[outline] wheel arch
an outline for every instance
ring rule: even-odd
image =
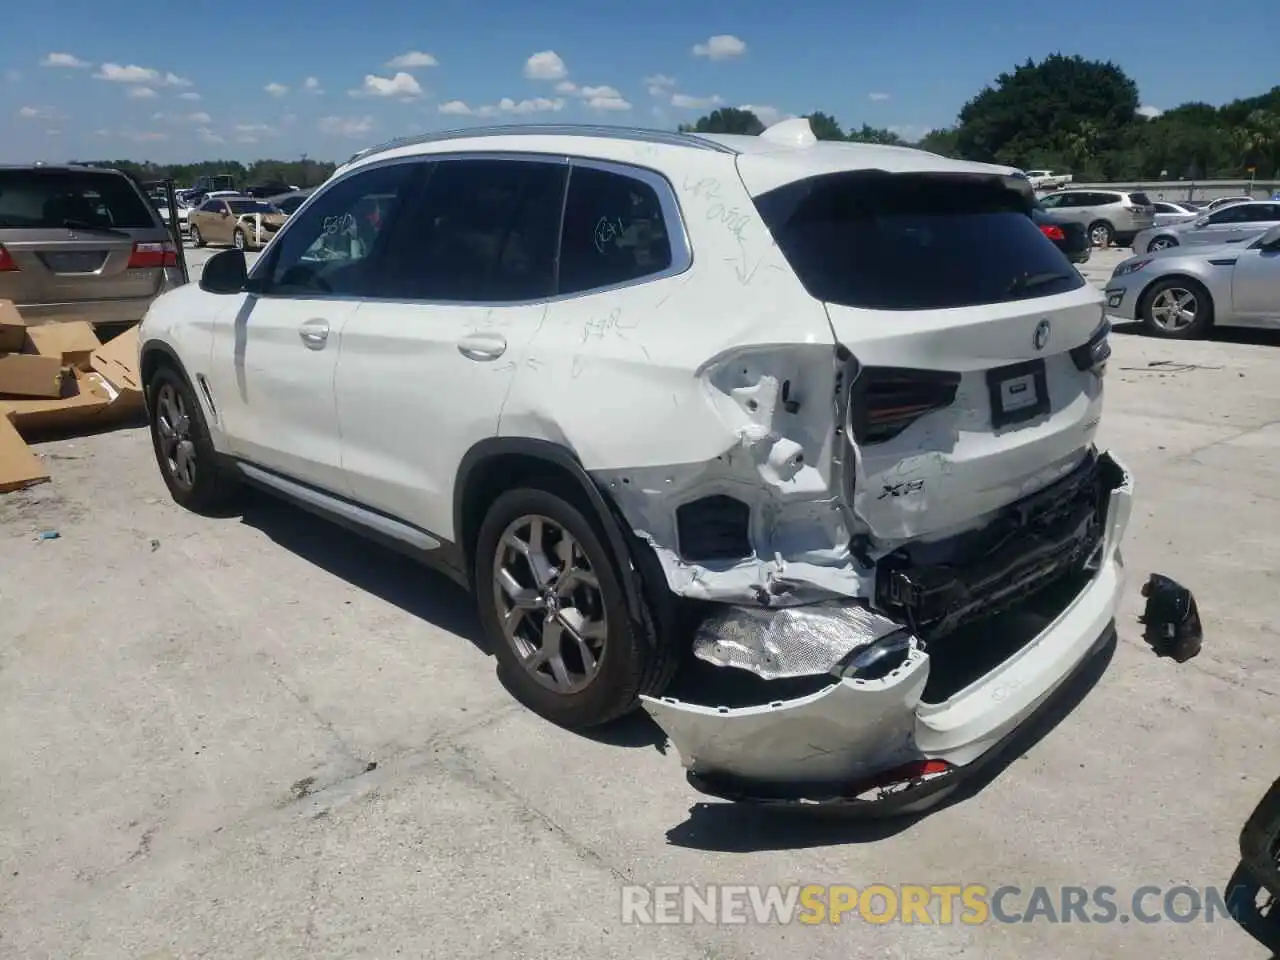
[[[151,339],[144,342],[140,350],[140,362],[139,371],[144,401],[149,403],[150,383],[161,366],[170,366],[190,384],[191,380],[175,350],[167,343],[158,339]]]
[[[595,483],[572,451],[551,441],[530,438],[496,437],[479,441],[464,455],[456,473],[453,504],[454,535],[469,581],[474,564],[476,539],[488,507],[504,492],[519,485],[520,481],[511,478],[553,478],[566,482],[583,497],[600,526],[625,595],[630,615],[638,620],[644,619],[645,599],[637,582],[637,574],[646,583],[652,583],[653,570],[657,570],[662,586],[666,583],[655,556],[652,570],[641,552],[630,546],[621,514],[610,496]]]

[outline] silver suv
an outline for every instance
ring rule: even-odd
[[[1053,211],[1059,218],[1078,223],[1085,227],[1095,245],[1104,246],[1113,244],[1128,245],[1136,234],[1153,226],[1155,221],[1155,206],[1145,193],[1102,190],[1068,190],[1047,195],[1041,199],[1042,206]]]
[[[0,166],[0,299],[12,300],[28,321],[39,322],[67,319],[84,319],[94,323],[134,323],[141,320],[156,295],[182,282],[175,243],[156,210],[130,178],[118,171],[79,166],[36,165]]]

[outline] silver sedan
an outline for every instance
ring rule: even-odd
[[[1239,242],[1280,223],[1280,201],[1241,201],[1225,205],[1192,219],[1153,227],[1136,234],[1132,243],[1133,252],[1141,254],[1180,246],[1209,245]]]
[[[1188,339],[1204,336],[1212,326],[1238,326],[1280,328],[1280,225],[1237,243],[1176,248],[1131,257],[1117,265],[1105,286],[1107,313],[1120,320],[1140,320],[1149,333],[1163,338]]]

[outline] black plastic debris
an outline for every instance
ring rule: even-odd
[[[1142,622],[1145,626],[1144,637],[1160,657],[1169,657],[1179,664],[1194,658],[1202,648],[1203,632],[1197,605],[1191,592],[1173,579],[1159,574],[1151,574],[1141,592],[1146,601]]]

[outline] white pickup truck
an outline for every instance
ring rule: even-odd
[[[1060,189],[1070,184],[1073,178],[1071,174],[1059,174],[1049,170],[1027,170],[1026,175],[1034,189],[1047,191]]]

